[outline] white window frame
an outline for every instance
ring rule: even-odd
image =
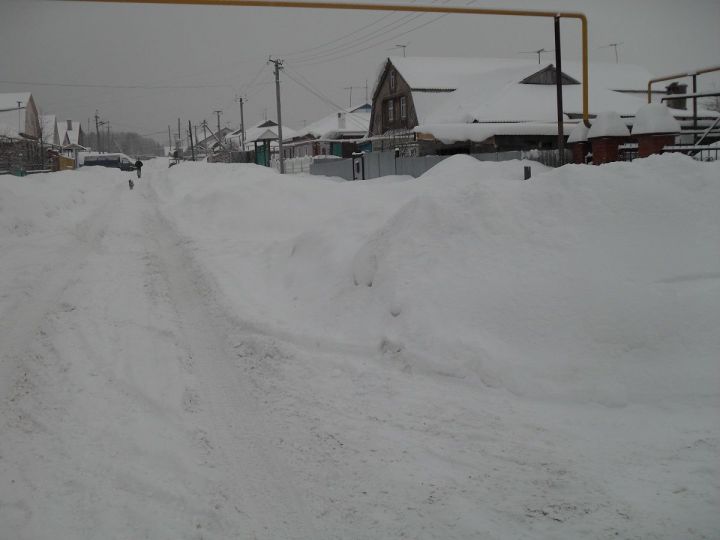
[[[388,122],[393,122],[394,120],[394,101],[395,100],[391,99],[387,101],[387,110]]]
[[[396,86],[396,74],[394,70],[390,72],[390,88],[391,90],[395,90]]]
[[[400,118],[402,119],[406,119],[407,117],[407,108],[406,97],[401,95],[400,100]]]

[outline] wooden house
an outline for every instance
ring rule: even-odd
[[[374,150],[399,150],[405,155],[440,154],[555,148],[557,143],[556,70],[552,64],[539,65],[530,61],[517,59],[389,57],[381,69],[374,92],[368,141]],[[590,115],[607,110],[617,111],[630,125],[635,113],[645,100],[642,93],[652,75],[644,68],[629,65],[598,63],[590,65]],[[565,134],[582,118],[582,65],[576,62],[564,62],[562,76]]]
[[[29,91],[22,93],[6,93],[0,94],[0,135],[9,138],[21,138],[38,140],[42,132],[40,122],[40,117],[33,96]]]
[[[291,137],[284,136],[283,147],[285,158],[326,156],[349,157],[357,150],[357,141],[363,138],[367,135],[370,118],[371,105],[364,104],[359,107],[355,107],[331,114],[296,131],[295,135]]]

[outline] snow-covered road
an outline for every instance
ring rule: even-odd
[[[16,531],[6,538],[141,538],[196,538],[264,537],[301,538],[318,537],[304,496],[274,445],[279,430],[265,410],[261,393],[244,374],[235,360],[249,351],[266,359],[277,353],[260,338],[252,338],[222,306],[205,277],[197,271],[180,238],[158,212],[154,192],[145,179],[131,192],[121,180],[107,193],[108,199],[43,260],[43,269],[27,287],[13,291],[16,307],[3,330],[3,354],[17,363],[13,375],[4,378],[5,384],[15,378],[14,387],[8,388],[13,419],[9,428],[24,437],[4,437],[1,467],[14,488],[0,508],[3,531]]]
[[[404,352],[402,344],[389,338],[366,346],[328,331],[324,336],[283,331],[281,323],[260,323],[252,301],[227,293],[230,270],[220,257],[230,235],[206,249],[177,224],[178,206],[168,212],[163,193],[168,190],[168,169],[150,165],[132,192],[127,189],[127,174],[103,170],[94,186],[92,170],[79,171],[84,183],[72,186],[71,217],[51,208],[34,221],[11,221],[3,240],[3,292],[0,298],[2,361],[0,376],[0,540],[115,539],[443,538],[708,538],[720,530],[716,516],[718,437],[715,395],[622,396],[604,403],[517,394],[503,388],[503,379],[465,377],[430,369]],[[404,205],[403,187],[366,184],[363,189],[389,189],[377,199],[378,222],[385,220],[388,192]],[[266,285],[259,281],[242,284],[247,289]],[[263,231],[250,229],[242,233],[262,237]]]

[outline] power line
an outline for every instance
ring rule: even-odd
[[[433,18],[433,19],[403,32],[399,33],[363,48],[354,51],[350,50],[347,54],[342,54],[338,56],[333,56],[337,53],[347,51],[358,45],[361,45],[373,39],[378,32],[376,31],[372,33],[373,37],[362,39],[353,46],[343,46],[331,52],[320,54],[313,58],[296,60],[294,62],[299,65],[315,65],[323,63],[335,61],[364,51],[396,39],[416,30],[429,25],[438,20],[450,14],[445,13]],[[425,16],[425,13],[409,15],[411,19],[395,26],[395,28],[399,28],[412,21]],[[467,0],[466,5],[472,5],[477,0]],[[447,4],[450,0],[444,0],[443,4]],[[381,30],[387,27],[387,25],[379,29]],[[319,60],[322,56],[326,60]],[[432,0],[433,4],[437,0]]]
[[[387,15],[382,15],[382,16],[368,24],[365,25],[349,33],[343,34],[342,36],[316,46],[285,53],[284,56],[289,57],[300,55],[307,52],[319,49],[343,40],[360,32],[374,25],[387,19]]]
[[[302,62],[313,61],[330,56],[334,56],[335,54],[348,51],[356,47],[364,44],[384,34],[391,32],[427,15],[424,12],[419,14],[411,14],[398,21],[391,22],[364,36],[352,40],[347,43],[328,51],[316,53],[317,54],[302,56],[293,60],[297,63]]]
[[[445,13],[403,32],[394,35],[370,45],[347,53],[317,61],[313,60],[300,61],[295,63],[297,65],[303,65],[308,66],[331,62],[357,54],[364,51],[378,46],[388,42],[396,40],[399,37],[401,37],[435,22],[445,17],[450,14]]]
[[[289,70],[286,64],[285,73],[290,79],[325,103],[337,110],[346,113],[346,118],[360,128],[365,128],[364,122],[352,113],[351,113],[318,90],[301,74],[293,70]],[[303,80],[302,81],[295,78],[296,77]]]
[[[33,81],[14,81],[0,80],[0,83],[34,86],[59,87],[82,88],[117,89],[193,89],[208,88],[233,87],[228,84],[213,84],[191,85],[114,85],[92,84],[60,83],[49,83]]]

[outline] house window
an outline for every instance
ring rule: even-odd
[[[391,71],[390,74],[390,89],[394,91],[396,87],[396,73],[393,71]]]
[[[394,102],[392,99],[387,101],[387,112],[388,122],[393,122],[394,120]]]
[[[400,99],[400,118],[402,119],[406,119],[407,117],[406,97],[402,96]]]

